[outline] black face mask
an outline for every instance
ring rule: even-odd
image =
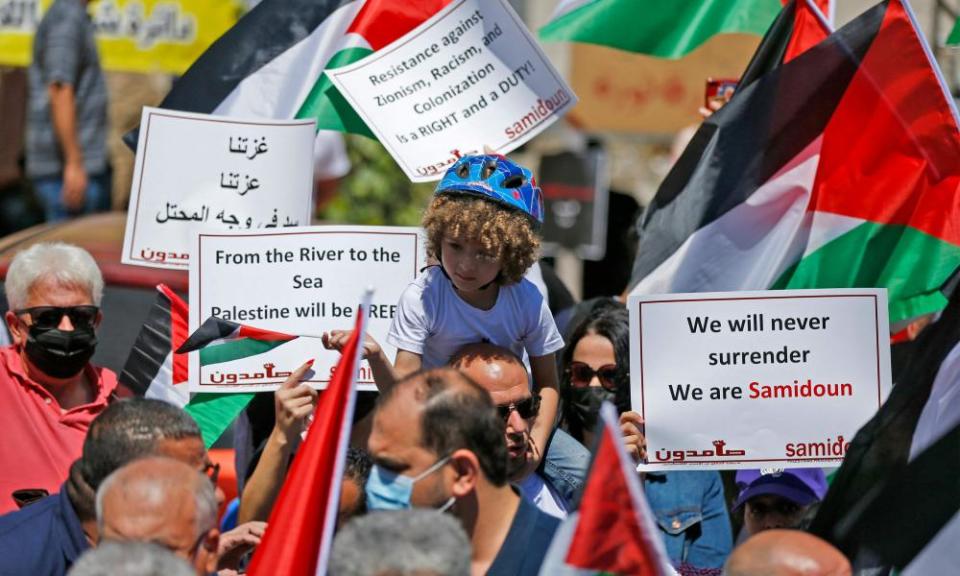
[[[606,388],[596,387],[572,388],[569,392],[569,400],[568,419],[573,427],[579,427],[581,431],[593,431],[597,425],[601,404],[605,401],[614,402],[615,394]]]
[[[57,328],[51,329],[42,329],[29,325],[25,349],[29,361],[47,375],[57,378],[69,378],[80,372],[94,354],[97,341],[94,326],[78,327],[72,331],[64,331]]]

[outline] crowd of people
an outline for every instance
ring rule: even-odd
[[[642,418],[630,406],[628,315],[622,303],[611,296],[585,301],[564,312],[559,328],[545,291],[525,276],[536,261],[543,200],[530,171],[499,155],[466,156],[451,167],[423,216],[431,265],[404,291],[387,338],[399,351],[392,360],[369,334],[362,346],[379,390],[375,403],[361,397],[344,472],[330,572],[345,575],[425,574],[537,574],[563,518],[575,510],[589,471],[601,406],[608,402],[617,408],[625,451],[639,464],[647,457]],[[236,513],[217,519],[224,495],[217,487],[219,467],[209,459],[199,427],[182,408],[159,400],[131,397],[110,371],[89,364],[96,345],[104,280],[90,254],[73,245],[39,243],[15,255],[4,282],[9,308],[4,316],[14,344],[0,351],[0,387],[8,428],[0,457],[0,573],[42,575],[82,574],[241,573],[261,540],[320,393],[301,381],[310,364],[301,365],[265,402],[252,403],[242,419],[252,446],[237,451],[241,493]],[[826,492],[822,470],[738,470],[728,491],[719,472],[683,471],[639,474],[669,561],[683,574],[845,574],[851,569],[839,551],[800,530]],[[342,349],[351,333],[330,329],[322,340],[327,349]]]

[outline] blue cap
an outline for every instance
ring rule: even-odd
[[[796,468],[792,469],[766,468],[762,469],[741,470],[736,473],[736,484],[740,491],[734,509],[738,509],[748,500],[760,495],[776,495],[791,501],[800,506],[805,506],[813,503],[822,500],[827,490],[826,478],[822,469],[818,468]]]

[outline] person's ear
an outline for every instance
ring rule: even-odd
[[[451,466],[454,471],[454,483],[451,490],[453,496],[459,499],[469,494],[475,490],[479,477],[482,472],[477,456],[471,451],[464,449],[455,450],[451,455]]]
[[[220,533],[218,529],[214,528],[207,532],[205,537],[201,545],[202,554],[199,554],[198,560],[205,574],[213,574],[218,571],[219,553],[219,541]]]
[[[4,318],[14,344],[20,346],[26,341],[26,330],[23,324],[15,314],[11,310],[7,310],[4,316]]]
[[[102,312],[103,311],[98,309],[96,317],[94,323],[94,328],[98,328],[102,321],[103,316]]]

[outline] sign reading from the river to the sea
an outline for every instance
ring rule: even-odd
[[[640,469],[812,467],[835,466],[841,462],[856,431],[874,414],[891,389],[887,293],[885,289],[850,289],[648,295],[630,297],[632,405],[646,420],[647,462]]]
[[[155,267],[187,270],[189,257],[189,244],[197,232],[219,232],[278,229],[310,224],[312,206],[314,121],[245,120],[144,107],[141,122],[122,257],[122,263]]]
[[[323,348],[320,337],[324,331],[353,329],[359,302],[366,288],[375,289],[368,316],[367,333],[379,342],[391,362],[397,350],[385,341],[402,293],[417,276],[426,259],[420,229],[411,227],[317,226],[295,229],[195,235],[190,266],[190,333],[212,316],[244,325],[300,337],[266,352],[201,366],[199,354],[191,354],[189,371],[191,392],[242,392],[275,390],[293,370],[309,359],[317,360],[304,380],[319,388],[327,386],[341,353]],[[364,359],[358,371],[358,388],[375,391],[372,369]]]
[[[508,153],[543,130],[575,104],[577,99],[506,0],[456,0],[433,17],[392,44],[351,65],[327,71],[328,75],[413,182],[437,180],[460,155],[482,152],[485,145],[500,153]]]

